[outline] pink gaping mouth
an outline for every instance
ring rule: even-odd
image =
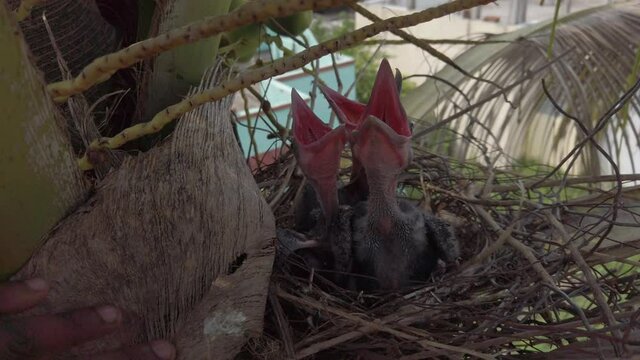
[[[311,110],[297,92],[293,89],[292,96],[293,136],[296,144],[295,150],[298,164],[315,189],[327,220],[333,215],[337,204],[337,189],[336,180],[339,169],[340,157],[346,142],[346,132],[344,126],[332,129],[321,121]]]

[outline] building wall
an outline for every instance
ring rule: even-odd
[[[499,34],[515,30],[527,24],[550,20],[553,16],[556,1],[550,0],[546,1],[541,5],[539,0],[499,0],[495,3],[478,7],[467,13],[469,18],[465,18],[462,14],[455,14],[433,20],[404,30],[418,38],[429,39],[471,39],[478,38],[484,34]],[[445,64],[412,44],[407,45],[386,45],[381,49],[387,55],[392,66],[400,69],[403,75],[420,74],[432,74],[443,68]],[[386,18],[405,15],[430,7],[439,5],[447,1],[435,0],[415,0],[416,11],[406,8],[411,4],[412,0],[378,0],[366,2],[362,5],[381,18]],[[611,0],[564,0],[561,5],[561,16],[597,6],[601,6],[611,2]],[[458,45],[433,45],[440,51],[452,59],[465,50],[468,46]],[[518,1],[521,6],[523,1],[526,9],[525,24],[515,24]],[[356,13],[355,23],[357,28],[367,25],[371,21]],[[382,33],[375,38],[379,39],[400,40],[396,36],[389,33]],[[414,82],[418,84],[423,82],[426,78],[415,78]]]
[[[472,39],[479,34],[497,34],[507,32],[517,28],[516,26],[478,20],[466,19],[458,15],[452,15],[404,29],[417,38],[428,39]],[[386,54],[392,66],[398,68],[405,76],[413,74],[433,74],[445,65],[439,60],[412,44],[404,45],[385,45],[381,51]],[[406,15],[414,12],[404,7],[394,6],[375,3],[365,5],[373,13],[382,18]],[[454,58],[468,47],[460,45],[433,45],[450,58]],[[357,28],[370,24],[369,20],[356,13],[355,23]],[[399,40],[401,38],[389,33],[384,33],[377,36],[376,39]],[[425,78],[413,78],[416,84],[422,83]]]

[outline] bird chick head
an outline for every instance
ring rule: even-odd
[[[399,93],[397,83],[388,61],[384,58],[379,68],[369,101],[366,105],[349,99],[335,91],[324,86],[320,88],[340,121],[345,127],[357,162],[371,171],[396,173],[402,170],[411,162],[412,152],[410,144],[411,131],[406,114],[400,102]]]
[[[323,123],[313,112],[296,91],[292,89],[292,106],[294,149],[299,166],[316,191],[326,219],[330,219],[337,207],[336,180],[339,169],[340,156],[346,142],[346,130],[342,125],[334,129]]]

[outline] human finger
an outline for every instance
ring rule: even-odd
[[[45,299],[48,293],[49,287],[46,281],[38,278],[21,281],[13,281],[0,284],[0,313],[14,313],[23,311],[36,305]]]
[[[25,358],[60,352],[73,346],[106,335],[118,329],[122,322],[122,315],[119,309],[112,306],[101,306],[97,307],[86,308],[54,315],[43,315],[10,320],[0,323],[0,358],[14,358],[18,355],[23,356],[18,358]]]
[[[88,360],[149,360],[173,360],[176,356],[176,351],[173,345],[166,341],[161,340],[157,340],[149,343],[125,348],[112,352],[90,357]]]

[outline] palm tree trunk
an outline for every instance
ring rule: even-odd
[[[91,197],[87,199],[88,183],[78,169],[62,119],[45,91],[43,81],[29,59],[27,47],[11,14],[3,2],[0,6],[0,41],[3,45],[3,54],[0,58],[0,96],[7,120],[0,137],[0,224],[2,239],[0,247],[0,266],[6,277],[31,257],[13,278],[43,277],[51,282],[52,288],[46,302],[28,314],[37,314],[107,303],[115,304],[124,310],[126,325],[122,333],[73,349],[72,354],[88,354],[126,344],[164,337],[175,342],[182,359],[231,359],[251,337],[261,334],[266,297],[273,259],[274,219],[241,155],[232,132],[228,99],[205,105],[183,117],[170,138],[150,151],[127,159],[98,184]],[[201,88],[214,86],[219,78],[213,75],[205,78]]]
[[[0,198],[0,273],[0,279],[5,279],[18,269],[41,243],[43,236],[86,195],[88,188],[77,166],[70,146],[63,119],[45,90],[43,79],[31,60],[30,52],[9,9],[2,3],[0,7],[0,43],[3,47],[0,59],[0,99],[4,115],[3,128],[0,134]]]
[[[233,357],[250,336],[260,333],[273,257],[274,219],[244,161],[233,136],[229,111],[230,100],[205,105],[183,117],[168,141],[141,155],[127,158],[121,167],[109,174],[85,205],[59,223],[57,229],[20,272],[17,278],[44,277],[54,283],[47,302],[34,312],[57,311],[109,302],[125,309],[126,331],[89,346],[74,349],[74,353],[87,355],[102,347],[112,348],[137,341],[165,338],[174,340],[183,359],[223,359]],[[214,79],[210,79],[204,87],[212,86]],[[229,271],[233,263],[237,270]]]

